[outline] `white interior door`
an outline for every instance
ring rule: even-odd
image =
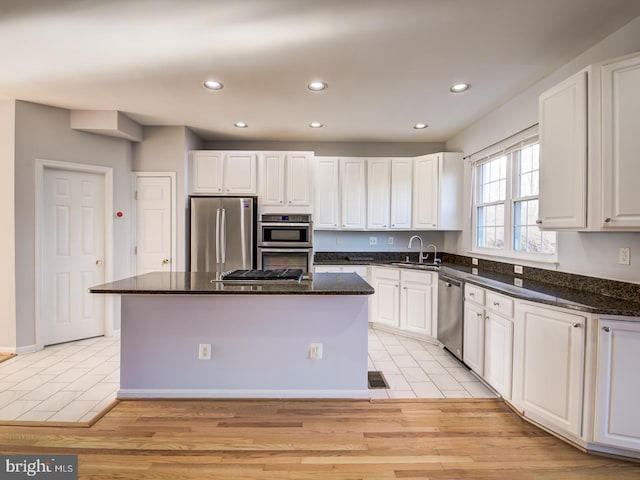
[[[93,173],[45,168],[44,172],[43,199],[44,224],[43,241],[43,275],[42,344],[48,345],[96,336],[104,335],[104,296],[90,294],[87,288],[105,282],[104,262],[105,242],[105,182],[104,175]]]
[[[172,271],[172,254],[172,181],[170,176],[136,176],[136,183],[137,198],[136,207],[136,238],[137,242],[136,255],[136,274],[142,274],[157,271]]]

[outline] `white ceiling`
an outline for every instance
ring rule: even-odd
[[[0,0],[0,98],[14,98],[72,109],[120,110],[144,125],[187,125],[208,140],[358,141],[442,142],[640,15],[640,0],[115,0]],[[320,78],[329,84],[328,90],[314,94],[306,88],[308,81]],[[471,91],[454,96],[448,87],[458,80],[472,83]],[[212,77],[226,85],[222,91],[205,90],[201,82]],[[426,131],[411,128],[417,121],[430,124]],[[238,119],[249,123],[247,130],[232,127]],[[310,121],[321,121],[325,128],[309,129]]]

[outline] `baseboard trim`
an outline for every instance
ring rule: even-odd
[[[0,346],[0,352],[3,353],[17,354],[17,355],[36,352],[38,347],[34,344],[31,345],[23,346],[19,347],[13,346]]]
[[[370,399],[369,389],[339,390],[295,390],[235,389],[120,389],[117,395],[118,399],[162,398],[171,399],[187,398],[192,399],[210,399],[214,398],[235,399],[319,399],[333,398],[348,399]]]

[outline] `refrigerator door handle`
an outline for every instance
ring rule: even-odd
[[[216,239],[215,237],[216,245],[216,264],[220,264],[220,218],[221,210],[219,207],[216,212]]]
[[[222,243],[222,263],[224,264],[226,261],[226,209],[223,208],[222,211],[221,231]]]

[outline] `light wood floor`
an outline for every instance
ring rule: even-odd
[[[380,402],[350,401],[123,401],[91,428],[17,427],[0,427],[0,452],[31,454],[78,454],[80,479],[243,479],[444,479],[640,479],[640,464],[614,460],[582,453],[520,419],[499,400],[450,400],[384,401]]]

